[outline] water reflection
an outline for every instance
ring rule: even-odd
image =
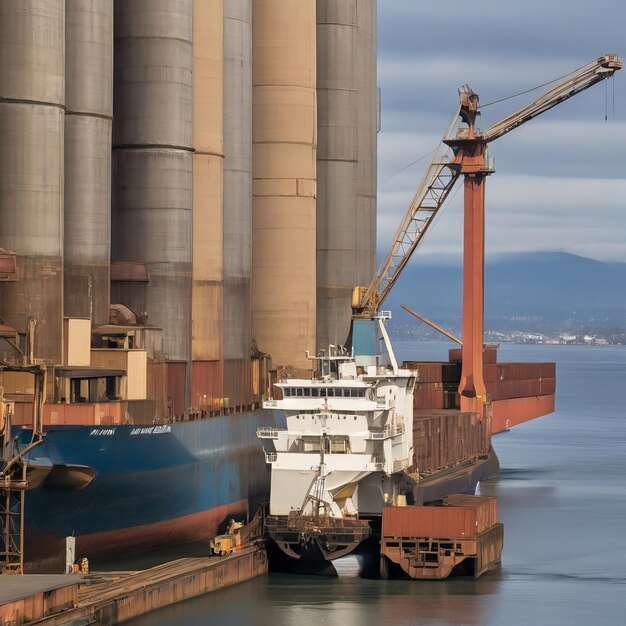
[[[333,579],[301,576],[297,577],[275,574],[263,581],[258,580],[171,607],[132,622],[133,626],[153,626],[157,624],[187,624],[192,626],[209,623],[217,625],[252,624],[315,626],[325,625],[356,626],[379,626],[407,624],[485,624],[488,620],[488,596],[497,594],[501,583],[498,577],[490,575],[476,581],[472,579],[452,581],[448,583],[404,581],[369,581],[350,576]]]

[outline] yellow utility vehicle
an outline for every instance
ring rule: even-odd
[[[245,525],[242,523],[231,519],[225,534],[219,535],[210,541],[210,554],[222,556],[241,550],[241,536],[239,531]]]

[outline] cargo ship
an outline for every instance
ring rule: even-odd
[[[258,428],[284,426],[282,411],[261,409],[262,389],[251,383],[252,404],[233,406],[221,399],[210,406],[174,413],[170,400],[173,390],[165,362],[159,361],[161,329],[138,324],[104,326],[91,338],[89,320],[66,319],[69,360],[78,364],[52,367],[33,358],[0,359],[0,418],[0,479],[13,475],[19,485],[21,474],[16,468],[24,467],[25,492],[10,489],[5,492],[14,499],[12,514],[24,509],[18,545],[23,540],[23,560],[26,572],[64,572],[67,537],[74,537],[76,555],[95,559],[163,546],[209,539],[231,516],[245,521],[269,495],[270,476],[256,435]],[[267,357],[249,358],[250,380],[261,381],[267,377]],[[2,508],[2,528],[13,528],[15,524]]]
[[[24,459],[33,467],[49,467],[51,471],[39,487],[26,492],[24,519],[24,558],[28,572],[65,570],[65,537],[76,537],[76,556],[94,559],[158,547],[208,539],[231,517],[246,520],[267,497],[269,490],[269,475],[256,436],[258,427],[278,427],[283,423],[279,412],[259,409],[251,412],[202,418],[192,421],[150,425],[59,425],[45,427],[43,440]],[[14,431],[22,447],[30,443],[33,430],[18,427]],[[77,468],[93,473],[89,481],[76,479]]]

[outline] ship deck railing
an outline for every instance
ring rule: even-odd
[[[384,470],[384,465],[383,459],[377,456],[372,458],[372,461],[367,463],[366,466],[367,471],[380,471]]]
[[[270,427],[257,427],[257,437],[264,439],[279,439],[279,431],[286,431],[286,429],[282,429]]]
[[[265,452],[265,455],[266,463],[270,464],[276,462],[277,460],[277,453],[275,452]]]
[[[375,431],[370,431],[367,438],[371,440],[381,440],[397,436],[404,434],[405,430],[404,424],[396,424],[392,425],[387,425],[384,429]]]

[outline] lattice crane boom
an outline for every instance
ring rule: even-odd
[[[372,282],[361,298],[360,310],[373,315],[386,298],[413,252],[423,237],[450,193],[459,175],[459,170],[450,166],[451,156],[450,150],[444,144],[442,139],[434,153],[428,168],[398,228],[395,233],[391,250]],[[447,137],[453,129],[460,113],[460,106],[455,113],[443,137]]]
[[[490,142],[502,136],[515,128],[541,114],[582,91],[611,76],[624,65],[617,55],[603,55],[568,75],[566,79],[547,92],[515,112],[491,126],[482,133],[482,137],[486,142]]]

